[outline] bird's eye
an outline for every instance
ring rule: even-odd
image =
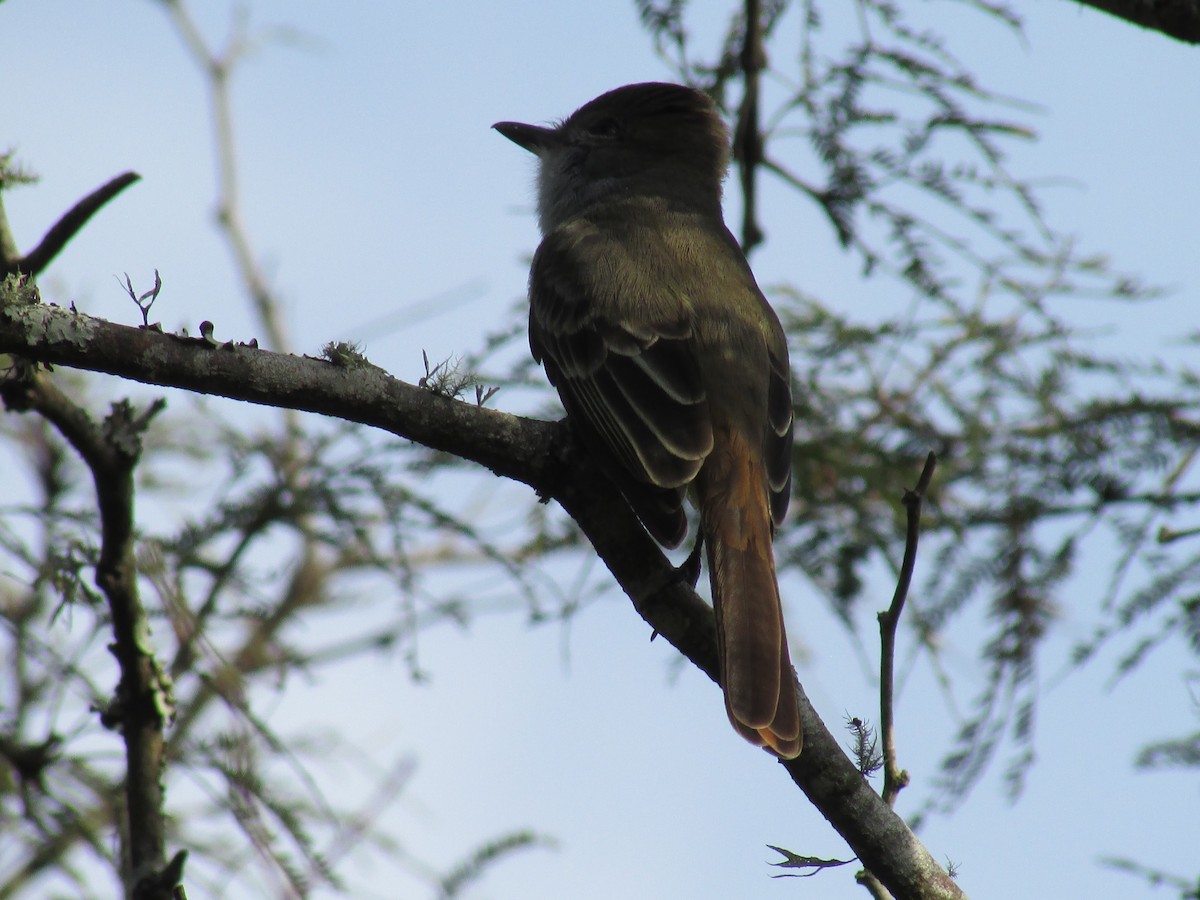
[[[607,116],[598,120],[590,125],[587,130],[590,134],[601,137],[614,137],[620,132],[620,126],[615,117]]]

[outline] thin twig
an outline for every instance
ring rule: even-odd
[[[756,175],[763,156],[762,137],[760,126],[760,74],[766,65],[760,0],[744,0],[745,33],[740,62],[745,86],[734,134],[734,155],[739,167],[739,175],[743,199],[742,250],[747,254],[763,240],[763,234],[757,222],[757,206]]]
[[[166,6],[176,30],[195,64],[205,76],[213,120],[215,160],[217,167],[217,220],[235,260],[240,278],[248,293],[260,322],[265,330],[267,343],[276,351],[287,352],[293,348],[274,291],[257,258],[243,220],[230,81],[239,63],[250,50],[251,44],[245,34],[244,16],[238,16],[232,21],[230,34],[222,51],[215,51],[207,44],[186,5],[180,0],[169,0]],[[285,410],[285,423],[290,433],[298,425],[295,416]]]
[[[140,180],[141,176],[130,170],[112,179],[79,201],[49,229],[37,247],[24,256],[6,262],[4,274],[21,273],[34,276],[42,272],[66,245],[82,228],[96,212],[127,187]]]
[[[887,889],[870,871],[862,870],[856,874],[856,882],[865,888],[873,900],[894,900],[893,895]]]
[[[895,741],[894,708],[894,671],[896,631],[914,572],[918,541],[922,500],[932,478],[936,464],[936,455],[930,451],[915,489],[906,491],[902,500],[907,512],[907,526],[905,550],[898,581],[890,607],[878,617],[881,635],[881,726],[884,762],[884,783],[882,795],[887,804],[894,807],[897,795],[908,783],[908,775],[898,766]]]

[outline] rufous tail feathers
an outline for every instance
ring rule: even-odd
[[[746,739],[784,759],[798,757],[802,746],[795,678],[789,655],[772,549],[772,527],[767,495],[767,485],[760,453],[732,429],[722,429],[699,480],[702,529],[706,544],[718,638],[721,675],[727,712],[734,728]]]

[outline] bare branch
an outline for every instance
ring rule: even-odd
[[[443,397],[398,380],[371,366],[348,370],[323,361],[272,353],[243,345],[221,344],[116,325],[53,307],[27,306],[0,310],[0,352],[13,352],[45,362],[83,367],[145,382],[329,415],[380,428],[486,466],[495,473],[531,485],[542,497],[556,499],[577,523],[646,622],[716,682],[716,637],[711,608],[688,585],[564,426],[526,419]],[[861,861],[899,897],[958,898],[964,895],[902,821],[873,790],[799,690],[799,705],[807,745],[801,756],[784,764],[790,776],[841,834]]]
[[[38,412],[55,426],[86,462],[94,479],[101,522],[102,542],[95,580],[108,601],[114,639],[110,648],[121,670],[114,700],[101,714],[102,723],[122,734],[126,751],[124,872],[128,895],[135,900],[169,900],[181,878],[185,853],[166,865],[163,802],[164,729],[172,714],[173,700],[169,681],[152,652],[148,619],[139,597],[134,553],[133,473],[141,451],[140,437],[154,415],[164,407],[160,400],[138,416],[127,402],[116,403],[102,426],[62,393],[43,372],[23,381],[23,397],[15,401],[16,385],[10,381],[4,397],[9,404]]]
[[[1150,30],[1154,30],[1188,44],[1200,44],[1200,3],[1195,0],[1076,0],[1082,5],[1089,6]]]
[[[763,160],[763,142],[760,124],[760,73],[766,66],[761,5],[759,0],[744,0],[745,33],[740,61],[744,82],[744,93],[737,117],[732,151],[738,164],[740,185],[744,204],[741,246],[747,254],[763,240],[763,234],[757,220],[757,171]]]
[[[274,350],[288,351],[291,344],[276,295],[255,254],[242,214],[230,80],[238,64],[251,48],[245,33],[245,16],[235,16],[224,51],[210,49],[183,0],[166,0],[165,5],[175,28],[195,65],[205,74],[213,120],[218,187],[217,220],[235,260],[239,276],[251,299],[253,308],[266,332],[266,339]]]
[[[36,248],[20,258],[5,261],[4,269],[0,274],[13,274],[18,272],[34,276],[42,272],[66,245],[100,209],[118,194],[142,178],[137,173],[129,171],[112,179],[79,201],[50,228]]]
[[[930,484],[936,465],[936,454],[929,452],[916,488],[905,493],[902,502],[907,511],[906,544],[899,577],[890,608],[878,616],[881,638],[881,727],[883,743],[884,781],[882,797],[889,807],[893,807],[900,790],[908,784],[908,775],[898,766],[895,739],[894,694],[894,668],[896,632],[914,571],[918,541],[922,500]]]

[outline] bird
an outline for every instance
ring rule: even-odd
[[[784,518],[790,498],[793,413],[789,359],[785,333],[722,216],[722,184],[729,166],[729,133],[712,98],[698,89],[671,83],[639,83],[610,90],[550,127],[506,121],[492,127],[538,158],[537,204],[541,241],[532,260],[529,281],[529,344],[566,409],[567,422],[626,499],[650,535],[664,547],[677,547],[688,534],[685,498],[698,509],[697,549],[705,552],[716,622],[720,678],[728,718],[739,735],[785,760],[800,755],[803,737],[773,552],[773,534]]]

